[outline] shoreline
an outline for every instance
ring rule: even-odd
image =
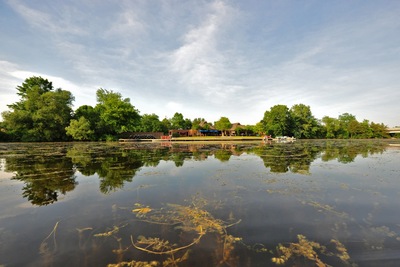
[[[121,143],[142,142],[214,142],[234,142],[255,141],[263,141],[262,137],[172,137],[174,138],[166,139],[119,139],[120,144]]]

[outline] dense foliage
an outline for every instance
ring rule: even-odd
[[[25,80],[23,84],[17,87],[18,92],[17,94],[21,97],[19,101],[8,106],[11,110],[2,113],[3,119],[3,126],[6,132],[10,137],[9,139],[17,141],[62,141],[67,140],[65,127],[69,125],[73,113],[72,106],[73,97],[70,92],[60,89],[54,90],[52,83],[47,80],[40,77],[32,77]]]
[[[227,135],[227,131],[232,127],[232,125],[230,121],[227,117],[222,117],[217,121],[215,123],[215,128],[220,131],[221,131],[223,136],[226,135]]]
[[[361,123],[357,121],[354,115],[348,113],[344,113],[337,118],[332,118],[327,116],[323,117],[321,121],[318,120],[312,115],[310,107],[303,104],[296,104],[289,109],[284,105],[277,105],[266,111],[263,119],[255,127],[255,131],[260,134],[264,133],[274,136],[293,136],[297,138],[336,138],[345,139],[352,138],[356,139],[365,138],[386,138],[390,135],[386,132],[387,127],[383,124],[379,124],[365,120]]]
[[[167,134],[169,129],[182,130],[203,130],[215,129],[220,131],[224,135],[228,135],[233,125],[227,117],[222,117],[213,124],[208,122],[203,118],[195,118],[193,121],[176,112],[171,119],[165,118],[161,120],[156,114],[141,114],[130,102],[130,98],[123,98],[122,94],[101,88],[96,91],[97,102],[96,106],[83,105],[72,111],[72,103],[74,98],[70,92],[62,89],[54,89],[52,83],[46,79],[34,76],[26,79],[21,86],[17,86],[17,93],[20,97],[20,101],[7,106],[11,109],[2,113],[3,120],[0,124],[0,141],[57,141],[78,140],[82,141],[109,140],[116,140],[119,134],[126,132],[163,132]],[[384,124],[365,121],[359,122],[353,114],[343,113],[337,119],[326,116],[319,120],[314,117],[309,106],[302,104],[297,104],[289,108],[285,105],[276,105],[265,111],[262,120],[255,125],[243,126],[235,129],[237,135],[245,135],[249,134],[279,136],[293,136],[297,138],[385,138],[389,137]]]

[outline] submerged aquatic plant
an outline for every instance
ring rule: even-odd
[[[195,246],[199,244],[206,235],[203,242],[210,242],[208,247],[215,251],[211,256],[214,266],[237,266],[241,265],[241,260],[235,251],[240,245],[253,253],[262,253],[264,257],[276,264],[292,266],[302,265],[323,267],[333,263],[333,266],[356,266],[351,260],[346,248],[340,241],[333,239],[328,244],[322,245],[316,242],[308,240],[304,235],[297,235],[298,241],[286,244],[279,244],[274,251],[266,248],[263,244],[245,245],[241,239],[228,233],[228,228],[239,223],[242,220],[235,220],[231,211],[226,221],[216,218],[204,207],[211,205],[206,200],[195,198],[190,205],[167,204],[160,208],[155,208],[137,203],[132,211],[136,216],[131,220],[143,223],[161,225],[162,232],[156,236],[133,235],[128,226],[131,224],[130,220],[111,227],[102,232],[93,233],[93,227],[76,228],[80,236],[79,243],[84,248],[84,242],[80,239],[83,232],[90,231],[89,235],[96,239],[107,240],[115,240],[118,244],[112,251],[116,256],[116,264],[108,264],[108,267],[157,267],[182,266],[183,262],[188,261],[192,254],[196,254]],[[43,241],[40,248],[46,264],[51,265],[53,256],[57,249],[56,234],[59,222],[57,222],[53,230]],[[131,248],[148,255],[144,255],[144,259],[132,259]],[[390,236],[394,237],[394,232],[381,226],[378,232],[383,232]],[[124,259],[126,254],[130,254],[129,260]],[[156,258],[145,258],[154,254]],[[126,239],[127,233],[130,237],[130,242]]]
[[[107,267],[155,267],[160,266],[159,262],[155,261],[148,262],[144,261],[133,261],[135,260],[128,262],[122,262],[115,264],[108,264]]]
[[[327,247],[313,241],[309,241],[305,236],[301,235],[297,235],[298,241],[297,243],[290,243],[286,246],[279,244],[276,249],[278,256],[272,258],[271,260],[278,265],[285,264],[289,262],[294,263],[299,260],[306,261],[306,263],[316,265],[314,266],[322,267],[331,266],[326,263],[322,261],[320,257],[324,256],[333,257],[340,259],[342,266],[357,266],[350,262],[350,257],[344,245],[340,241],[332,239],[330,245],[334,246],[333,250],[337,252],[328,251]]]
[[[286,263],[290,259],[296,258],[298,257],[302,257],[309,260],[314,262],[318,266],[327,266],[318,258],[318,251],[324,252],[326,248],[318,243],[307,240],[306,237],[302,235],[297,235],[298,243],[290,243],[288,247],[281,244],[278,245],[277,250],[279,257],[272,257],[272,262],[278,264],[282,264]]]
[[[53,261],[53,257],[54,255],[57,251],[57,247],[56,234],[59,223],[59,221],[57,221],[53,229],[50,233],[41,243],[39,249],[39,253],[42,255],[45,267],[46,266],[51,266]],[[52,244],[49,241],[51,237],[53,237]]]
[[[158,237],[148,237],[140,236],[135,240],[131,235],[131,242],[133,247],[137,249],[151,254],[162,255],[169,255],[169,258],[163,262],[163,266],[176,266],[176,263],[188,259],[188,249],[193,246],[199,243],[202,237],[209,233],[214,233],[217,237],[217,241],[220,245],[222,250],[221,257],[221,262],[228,262],[231,258],[231,253],[234,248],[233,244],[241,239],[228,234],[226,229],[231,226],[240,222],[240,220],[236,222],[230,223],[215,218],[207,211],[199,207],[205,204],[199,201],[200,205],[193,204],[186,206],[175,204],[168,204],[164,207],[160,209],[154,209],[140,204],[136,204],[137,208],[133,210],[137,218],[145,222],[156,224],[169,225],[175,231],[179,231],[180,235],[185,234],[194,238],[187,244],[176,244]],[[175,253],[180,251],[185,251],[184,255],[180,257],[175,257]]]

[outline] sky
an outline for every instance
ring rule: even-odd
[[[337,0],[333,1],[307,0],[231,0],[55,0],[0,0],[0,112],[8,110],[7,105],[20,101],[15,88],[30,76],[40,76],[53,82],[54,87],[70,91],[75,97],[74,110],[83,105],[96,106],[96,91],[101,88],[118,92],[143,114],[157,114],[160,119],[172,118],[176,111],[188,119],[201,118],[213,123],[223,116],[234,122],[254,125],[262,119],[265,111],[276,105],[285,105],[289,108],[296,104],[306,104],[318,120],[326,116],[335,118],[344,113],[351,113],[359,121],[367,120],[392,127],[400,124],[400,0]]]

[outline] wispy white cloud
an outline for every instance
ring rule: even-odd
[[[226,74],[230,66],[228,65],[229,61],[224,50],[221,50],[219,46],[221,41],[220,37],[223,33],[230,25],[238,13],[238,11],[231,7],[226,3],[222,1],[216,1],[211,3],[205,14],[204,19],[198,26],[195,26],[183,35],[183,44],[170,55],[171,70],[178,74],[178,78],[181,82],[189,91],[197,93],[206,97],[215,97],[220,100],[233,94],[242,88],[230,81]]]
[[[323,27],[305,34],[300,41],[288,47],[293,55],[282,60],[278,64],[262,68],[258,75],[264,77],[255,79],[257,85],[255,91],[264,99],[271,99],[263,101],[263,105],[271,106],[280,103],[290,106],[296,103],[304,103],[311,106],[317,117],[321,118],[325,115],[336,117],[340,114],[346,112],[356,114],[359,119],[369,118],[376,121],[383,117],[392,122],[395,118],[390,112],[380,112],[386,100],[400,95],[394,92],[393,85],[400,81],[397,74],[400,68],[390,57],[398,58],[394,52],[396,48],[393,42],[381,41],[392,37],[400,41],[399,37],[394,37],[400,22],[393,16],[396,12],[384,10],[383,14],[380,9],[374,16],[368,16],[356,15],[336,21],[331,21]]]
[[[105,37],[117,37],[119,40],[122,35],[128,39],[133,37],[137,37],[138,34],[144,34],[146,30],[146,26],[139,16],[137,11],[134,7],[122,5],[120,12],[116,13],[115,19],[110,25],[108,29],[105,29]]]
[[[86,104],[91,105],[95,105],[96,101],[95,96],[93,93],[96,87],[95,86],[80,84],[78,85],[71,81],[65,79],[61,77],[48,75],[44,73],[40,73],[32,71],[22,70],[20,66],[4,61],[0,61],[0,91],[2,92],[2,96],[0,99],[0,106],[1,108],[0,112],[8,110],[7,105],[17,102],[19,99],[17,92],[16,87],[22,84],[26,78],[34,76],[39,76],[49,80],[53,83],[54,88],[59,88],[70,91],[75,96],[76,100],[73,106],[78,107]]]
[[[21,79],[18,78],[11,75],[11,73],[16,71],[19,67],[17,65],[6,61],[0,61],[0,90],[1,94],[0,101],[0,112],[7,110],[6,106],[15,102],[18,100],[18,95],[17,97],[16,92],[15,88],[18,86],[17,85],[21,84]]]
[[[66,2],[59,0],[44,3],[19,0],[7,2],[31,30],[25,40],[15,39],[28,53],[15,52],[12,56],[4,55],[2,68],[7,65],[7,72],[0,74],[1,79],[13,82],[12,89],[21,80],[9,73],[21,71],[28,76],[34,70],[55,79],[61,78],[72,83],[61,86],[84,88],[76,92],[76,106],[81,98],[87,103],[93,103],[96,88],[101,87],[117,91],[130,98],[135,106],[143,113],[157,113],[160,117],[171,116],[177,111],[190,118],[202,117],[213,122],[223,115],[244,123],[255,123],[261,119],[264,111],[278,104],[290,105],[301,103],[310,105],[317,118],[326,115],[335,117],[342,112],[354,113],[359,119],[368,118],[375,121],[398,121],[395,114],[400,112],[393,99],[399,99],[400,69],[399,63],[400,47],[399,21],[400,4],[389,2],[384,5],[367,0],[364,6],[340,1],[329,5],[322,2],[314,2],[306,5],[283,1],[275,2],[251,2],[217,0],[203,1],[89,1],[78,1]],[[22,44],[29,38],[37,45]],[[41,56],[33,58],[39,51]],[[30,52],[33,57],[25,57]]]
[[[36,8],[31,7],[22,1],[16,0],[14,1],[8,1],[9,5],[30,25],[38,29],[45,30],[52,33],[59,34],[68,34],[79,35],[81,36],[88,33],[81,26],[77,27],[77,26],[74,22],[76,15],[73,11],[74,9],[67,6],[58,6],[58,8],[50,10],[45,10],[43,11]],[[61,12],[60,16],[56,16]]]

